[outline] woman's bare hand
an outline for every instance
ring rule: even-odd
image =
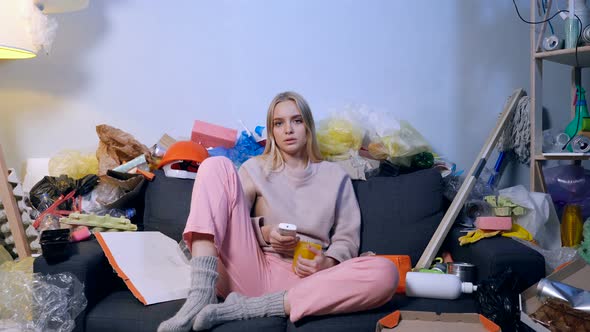
[[[292,257],[296,246],[299,241],[299,237],[295,236],[284,236],[279,233],[278,229],[278,225],[267,225],[269,226],[264,226],[262,231],[265,241],[269,243],[277,253]]]
[[[325,256],[323,251],[312,246],[308,245],[308,250],[314,253],[315,257],[312,259],[306,259],[299,256],[294,271],[298,276],[302,277],[306,277],[313,274],[325,269],[335,266],[338,262],[338,261],[329,256]]]

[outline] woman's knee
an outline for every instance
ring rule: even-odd
[[[375,279],[375,283],[379,289],[382,289],[384,293],[394,294],[394,293],[399,281],[399,272],[397,266],[391,261],[385,258],[379,257],[371,257],[371,273]]]

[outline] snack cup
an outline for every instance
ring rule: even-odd
[[[294,252],[293,264],[292,265],[293,269],[295,269],[297,262],[297,261],[300,256],[303,258],[307,259],[311,259],[315,258],[315,253],[308,249],[308,246],[312,246],[319,250],[323,249],[322,248],[320,244],[304,241],[299,241],[296,246]]]

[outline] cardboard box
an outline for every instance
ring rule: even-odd
[[[377,324],[376,332],[380,332],[395,331],[393,332],[413,331],[462,332],[486,331],[491,332],[500,331],[500,327],[485,317],[475,313],[444,313],[438,314],[433,312],[403,311],[398,310],[381,319]]]
[[[582,258],[578,258],[568,265],[546,277],[547,279],[564,283],[578,288],[587,290],[590,289],[590,266]],[[550,332],[550,330],[535,321],[530,315],[537,311],[541,307],[542,303],[537,296],[537,283],[520,294],[520,306],[521,310],[520,317],[521,321],[536,331]]]
[[[191,135],[191,141],[201,144],[206,148],[213,147],[221,147],[230,148],[234,147],[237,137],[237,130],[228,128],[198,120],[195,120]]]

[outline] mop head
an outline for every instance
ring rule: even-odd
[[[498,151],[513,151],[518,161],[523,164],[528,165],[530,160],[530,125],[529,112],[530,96],[524,96],[519,100],[516,108],[508,122],[497,144]]]

